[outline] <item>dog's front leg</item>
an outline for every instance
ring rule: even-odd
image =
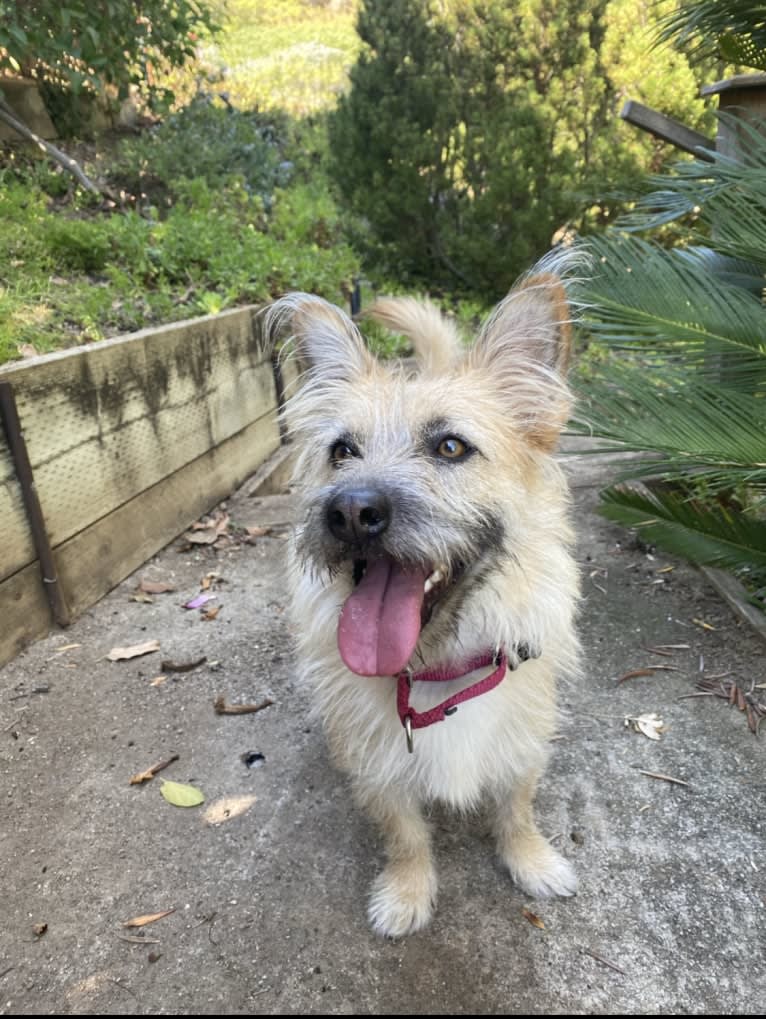
[[[422,814],[420,803],[399,786],[373,787],[365,785],[356,789],[359,800],[383,830],[387,859],[387,865],[374,882],[369,904],[368,917],[373,927],[379,934],[394,938],[411,933],[427,925],[431,918],[436,898],[437,882],[432,858],[430,829]]]
[[[576,893],[577,879],[571,864],[554,849],[538,829],[533,812],[533,801],[541,770],[536,768],[523,775],[510,789],[496,793],[496,830],[499,854],[516,884],[531,896],[540,897],[555,895],[568,896]]]

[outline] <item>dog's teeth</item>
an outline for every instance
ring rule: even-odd
[[[439,568],[434,571],[425,581],[424,586],[424,593],[429,593],[431,589],[444,579],[444,572]]]

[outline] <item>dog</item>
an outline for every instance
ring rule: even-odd
[[[383,830],[387,862],[372,888],[368,916],[377,933],[396,939],[426,926],[435,908],[437,881],[424,807],[437,800],[463,811],[488,800],[492,808],[499,855],[517,885],[531,896],[570,895],[577,889],[573,867],[537,830],[532,804],[557,722],[555,683],[578,672],[579,650],[574,624],[578,594],[566,482],[553,454],[572,405],[566,378],[572,340],[566,291],[558,274],[540,270],[523,279],[490,315],[471,348],[464,346],[454,324],[431,303],[410,298],[378,299],[370,313],[374,319],[411,340],[416,361],[381,362],[369,352],[357,327],[343,311],[314,295],[294,293],[278,300],[267,313],[269,335],[286,336],[306,369],[302,383],[287,405],[287,420],[298,454],[295,477],[301,493],[298,521],[291,543],[289,570],[292,612],[302,676],[312,684],[333,759],[351,778],[356,798]]]

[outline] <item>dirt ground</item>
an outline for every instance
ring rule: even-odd
[[[602,467],[580,457],[571,462],[585,597],[580,621],[589,664],[585,681],[561,694],[568,716],[537,802],[541,825],[576,867],[581,885],[574,900],[533,901],[518,891],[498,868],[485,816],[433,812],[441,899],[431,928],[400,942],[383,941],[369,931],[365,916],[366,892],[382,861],[378,835],[351,802],[346,781],[329,764],[321,733],[310,717],[310,693],[296,685],[285,608],[282,556],[292,506],[288,497],[253,498],[247,485],[229,501],[230,525],[273,528],[250,543],[222,541],[181,552],[177,540],[65,632],[54,632],[0,671],[0,851],[1,857],[0,1014],[763,1014],[765,1002],[766,858],[764,838],[764,732],[756,739],[741,712],[717,697],[693,697],[698,679],[722,674],[746,688],[766,681],[764,646],[693,569],[644,548],[594,513]],[[160,791],[164,779],[201,788],[207,801],[185,810],[166,801]],[[661,716],[665,728],[657,742],[625,725],[625,719],[653,712]],[[110,649],[159,640],[160,651],[127,660],[108,661]],[[213,703],[221,696],[227,704],[275,702],[256,714],[216,714]],[[140,579],[172,582],[176,590],[132,601]],[[178,758],[149,782],[130,785],[130,777],[177,754]],[[203,608],[183,608],[211,572],[217,574]],[[126,921],[165,910],[174,911],[144,926],[126,927]],[[191,671],[170,671],[165,663],[185,664],[204,657]],[[684,645],[657,655],[657,645]]]

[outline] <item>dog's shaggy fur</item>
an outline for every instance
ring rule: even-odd
[[[288,407],[289,426],[300,453],[295,473],[301,496],[299,522],[292,544],[290,572],[293,618],[302,673],[312,684],[334,759],[352,778],[357,798],[383,829],[388,862],[372,889],[368,915],[376,931],[395,938],[423,927],[433,914],[437,884],[423,805],[434,800],[465,809],[487,798],[493,805],[499,853],[517,884],[531,895],[572,895],[577,885],[571,866],[536,829],[532,803],[556,723],[554,682],[577,671],[578,647],[573,625],[578,585],[571,549],[567,488],[553,454],[571,405],[565,379],[571,343],[565,292],[557,276],[543,272],[526,278],[494,311],[471,349],[464,348],[453,325],[427,302],[395,298],[378,301],[371,312],[379,321],[412,339],[418,366],[380,363],[369,353],[355,325],[338,308],[307,294],[290,294],[271,307],[268,322],[272,334],[288,332],[307,371]],[[357,665],[356,634],[339,636],[339,620],[366,567],[382,560],[404,576],[432,577],[420,631],[408,661],[414,670],[461,663],[499,645],[509,656],[508,674],[495,689],[460,705],[454,716],[416,732],[411,755],[396,707],[396,680]],[[412,706],[420,711],[466,686],[468,679],[413,685]],[[525,645],[537,656],[521,662],[515,650]]]

